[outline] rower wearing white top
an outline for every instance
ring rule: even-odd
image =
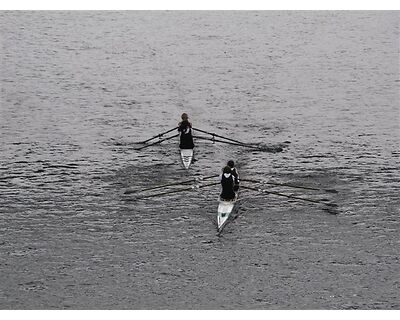
[[[235,167],[234,162],[233,160],[229,160],[227,164],[231,169],[231,172],[235,179],[234,186],[234,190],[236,193],[239,189],[239,184],[240,180],[239,179],[239,175],[237,169]]]

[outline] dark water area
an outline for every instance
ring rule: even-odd
[[[127,12],[4,12],[0,12],[1,61],[0,66],[0,309],[400,309],[399,215],[400,209],[399,12],[275,11],[219,12]],[[243,190],[237,216],[217,238],[215,222],[219,190],[218,186],[137,201],[123,192],[190,178],[218,174],[228,159],[235,159],[242,178],[254,178],[339,191],[335,194],[291,188],[267,186],[275,191],[313,199],[327,198],[339,206],[332,214],[322,206],[272,195],[259,195]],[[181,165],[177,139],[137,151],[135,143],[177,126],[181,112],[187,112],[194,126],[242,141],[270,145],[286,143],[282,152],[264,152],[206,141],[196,141],[196,161],[187,172]]]

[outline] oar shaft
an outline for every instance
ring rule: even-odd
[[[258,150],[262,150],[263,148],[258,147],[251,145],[240,143],[238,143],[226,141],[215,139],[203,137],[197,136],[194,137],[194,138],[203,140],[207,140],[212,141],[224,143],[232,145],[243,146],[241,147],[246,147]]]
[[[134,149],[137,150],[141,150],[145,148],[149,147],[153,145],[158,144],[164,141],[166,141],[179,136],[179,134],[177,134],[170,137],[166,138],[165,138],[150,144],[148,144],[142,147]]]
[[[200,129],[194,128],[193,129],[193,130],[201,132],[207,134],[217,137],[227,140],[238,143],[238,144],[242,144],[247,145],[247,144],[240,141],[225,137],[221,136],[217,134],[205,131]]]
[[[219,182],[215,182],[217,183],[206,184],[208,185],[202,185],[197,187],[183,188],[169,191],[161,193],[154,194],[145,196],[136,197],[135,199],[140,199],[156,197],[170,194],[182,192],[189,191],[202,188],[217,185],[221,183]]]
[[[143,189],[139,190],[127,190],[123,193],[126,194],[140,193],[142,192],[154,190],[166,187],[178,185],[182,184],[182,185],[190,183],[196,181],[193,179],[190,180],[173,183],[157,186]]]
[[[253,188],[245,186],[241,186],[241,188],[247,189],[263,193],[272,194],[274,195],[281,196],[292,199],[300,200],[314,203],[323,204],[330,206],[334,206],[332,204],[317,200],[306,198],[299,197],[290,195],[288,195],[276,192],[268,191],[266,190]]]
[[[173,128],[165,132],[159,134],[153,137],[148,139],[138,143],[146,143],[152,140],[162,136],[177,129],[179,127],[174,127],[176,128]]]
[[[169,191],[155,194],[151,195],[148,195],[136,197],[136,199],[141,199],[155,197],[170,194],[176,193],[180,192],[189,191],[193,189],[193,187],[189,187],[191,188],[187,188],[174,190]]]
[[[143,189],[139,190],[127,190],[123,193],[126,194],[140,193],[142,192],[154,190],[166,187],[178,185],[182,184],[186,184],[194,182],[200,180],[205,180],[214,178],[220,176],[218,175],[214,175],[210,176],[202,177],[198,178],[194,178],[186,180],[176,182],[162,185],[157,186]]]
[[[332,189],[326,189],[307,187],[290,184],[284,183],[270,182],[258,180],[250,179],[241,179],[241,181],[253,182],[256,183],[272,185],[277,186],[283,186],[295,188],[304,189],[308,190],[321,191],[333,193],[337,193],[337,191]]]

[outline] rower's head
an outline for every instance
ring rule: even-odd
[[[187,113],[183,113],[181,116],[181,119],[184,121],[188,120],[188,116]]]
[[[231,173],[231,167],[227,166],[226,165],[223,169],[223,173]]]
[[[227,164],[227,166],[231,167],[229,168],[234,168],[234,161],[233,160],[229,160]]]

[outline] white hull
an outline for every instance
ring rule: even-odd
[[[192,162],[193,156],[193,149],[180,149],[181,156],[182,162],[185,168],[185,169],[189,169],[190,166]]]
[[[218,229],[219,233],[223,228],[225,226],[227,222],[229,217],[233,210],[237,201],[238,195],[237,197],[237,194],[235,199],[231,201],[225,201],[220,199],[218,207],[217,219]]]

